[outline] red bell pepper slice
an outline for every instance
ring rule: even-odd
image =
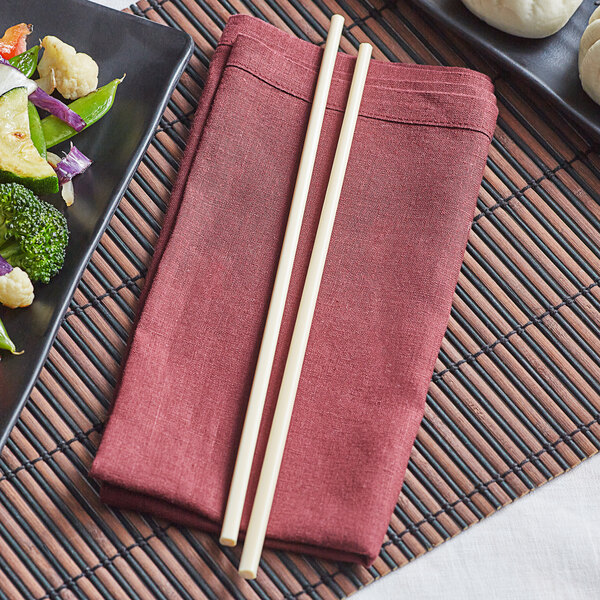
[[[0,40],[0,56],[6,60],[10,59],[26,50],[26,39],[33,29],[32,25],[21,23],[7,29],[4,35]]]

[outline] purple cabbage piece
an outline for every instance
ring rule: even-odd
[[[73,145],[72,145],[68,154],[56,165],[55,170],[58,176],[59,182],[62,185],[73,178],[76,175],[83,173],[92,163],[92,161]]]
[[[0,57],[0,64],[6,65],[15,68],[10,62],[2,57]]]
[[[13,268],[1,255],[0,258],[0,276],[8,275],[11,271],[12,273]]]
[[[79,132],[86,126],[86,122],[81,117],[62,102],[56,98],[52,97],[38,86],[35,91],[29,95],[29,100],[37,107],[45,110],[49,112],[72,127],[75,131]]]

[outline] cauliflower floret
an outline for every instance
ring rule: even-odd
[[[34,297],[34,289],[27,273],[22,270],[18,267],[14,267],[7,275],[0,276],[0,303],[10,308],[26,307],[32,304]]]
[[[46,36],[41,42],[44,52],[38,66],[40,76],[45,85],[54,78],[56,88],[64,98],[73,100],[86,95],[95,90],[98,84],[98,64],[88,55],[80,52],[76,52],[75,48],[63,42],[55,36]],[[52,93],[47,88],[45,92]]]
[[[40,88],[48,94],[52,94],[56,88],[56,82],[54,74],[54,70],[55,69],[51,68],[46,76],[42,77],[35,81],[39,88]]]

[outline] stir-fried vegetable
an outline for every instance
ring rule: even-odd
[[[45,110],[49,112],[71,127],[77,132],[81,131],[87,125],[83,118],[66,105],[56,98],[52,97],[38,86],[29,96],[30,101],[37,107]]]
[[[28,108],[27,91],[22,87],[17,87],[0,96],[0,183],[19,183],[26,186],[38,194],[58,193],[59,187],[58,179],[53,169],[40,155],[31,138]]]
[[[14,354],[22,354],[22,352],[17,352],[15,344],[13,343],[8,334],[4,325],[0,319],[0,350],[6,350]]]
[[[4,35],[0,40],[0,56],[5,59],[10,59],[26,50],[26,38],[32,31],[32,26],[22,23],[7,29]]]
[[[0,303],[12,309],[26,307],[31,305],[34,299],[34,289],[27,273],[22,270],[18,267],[13,268],[5,259],[0,256]]]
[[[0,256],[0,278],[10,273],[13,269],[13,267],[4,259]]]
[[[32,31],[32,26],[22,23],[8,29],[0,40],[0,304],[12,309],[31,305],[34,298],[33,280],[46,283],[62,268],[69,235],[65,216],[52,205],[39,199],[35,194],[52,194],[60,190],[67,206],[72,205],[74,198],[73,177],[83,173],[93,162],[72,144],[70,150],[62,158],[46,150],[63,142],[102,118],[111,108],[121,79],[116,79],[98,89],[98,66],[92,58],[53,36],[46,36],[41,43],[27,50],[27,37]],[[0,320],[0,349],[18,353]],[[51,95],[55,90],[72,103],[68,105]],[[38,108],[50,114],[41,120]]]
[[[54,115],[66,123],[78,132],[82,130],[86,125],[85,121],[76,113],[58,99],[51,96],[30,79],[26,77],[15,67],[3,59],[0,59],[0,95],[17,87],[24,87],[27,91],[30,100],[34,105],[47,111]]]
[[[47,152],[47,160],[52,165],[56,172],[61,186],[61,194],[67,206],[71,206],[74,202],[74,188],[72,182],[72,177],[83,173],[93,162],[71,143],[71,150],[63,159],[51,152]]]
[[[35,147],[42,158],[46,159],[46,144],[42,128],[40,116],[35,106],[30,102],[28,102],[28,112],[29,124],[31,139]]]
[[[68,231],[65,217],[52,205],[39,199],[35,194],[20,184],[1,184],[0,189],[0,255],[14,267],[19,267],[25,271],[33,281],[40,281],[46,284],[62,268],[68,239]]]
[[[72,100],[82,97],[97,89],[98,83],[98,64],[88,55],[78,51],[73,47],[54,36],[47,36],[41,41],[44,52],[39,64],[38,69],[41,77],[45,79],[49,77],[51,73],[57,90],[64,98]],[[54,90],[45,89],[49,94]]]
[[[122,78],[114,80],[92,93],[69,104],[69,109],[75,112],[83,118],[86,123],[86,128],[95,123],[107,113],[112,106],[116,93],[118,85],[124,80]],[[56,145],[72,137],[77,133],[73,128],[54,116],[49,116],[41,120],[44,134],[46,140],[47,148],[51,148]]]
[[[63,184],[72,179],[76,175],[83,173],[93,162],[72,144],[68,154],[56,165],[55,169],[59,179],[59,183]]]
[[[26,77],[31,78],[35,72],[37,67],[38,61],[39,46],[36,45],[7,61],[14,67],[20,70]]]
[[[27,90],[27,94],[30,94],[38,88],[36,84],[17,69],[2,59],[0,59],[0,95],[1,95],[17,87],[23,87]]]

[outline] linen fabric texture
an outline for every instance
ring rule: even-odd
[[[492,83],[486,76],[466,69],[371,62],[318,300],[268,529],[266,546],[370,565],[376,558],[403,482],[408,459],[424,410],[425,397],[448,318],[497,113]],[[91,474],[102,481],[101,498],[110,505],[149,513],[214,533],[220,530],[309,116],[322,50],[250,16],[231,17],[216,48],[144,291],[141,310],[118,392]],[[348,94],[355,58],[338,54],[241,526],[246,528]]]

